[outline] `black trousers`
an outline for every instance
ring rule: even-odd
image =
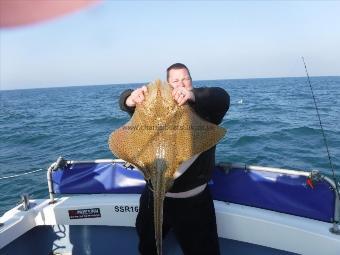
[[[185,255],[220,255],[217,231],[215,212],[212,198],[210,192],[208,185],[203,192],[197,195],[189,198],[172,198],[166,197],[164,201],[163,216],[163,239],[171,228],[172,229],[179,243],[182,250]],[[157,255],[154,233],[153,204],[153,194],[147,186],[141,194],[139,212],[136,221],[136,227],[139,238],[139,244],[138,248],[141,255]]]

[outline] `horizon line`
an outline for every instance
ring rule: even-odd
[[[45,89],[66,88],[79,87],[100,86],[106,86],[113,85],[111,86],[124,85],[129,85],[146,84],[152,82],[150,81],[146,82],[139,82],[121,83],[117,83],[97,84],[91,84],[71,85],[60,86],[46,87],[39,87],[23,88],[3,89],[2,90],[0,86],[0,92],[19,90],[30,90]],[[253,79],[251,80],[260,79],[277,79],[298,78],[307,78],[307,76],[286,76],[284,77],[266,77],[246,78],[238,78],[218,79],[209,79],[197,80],[193,80],[193,82],[216,81],[237,80],[248,80]],[[315,77],[313,78],[324,77],[340,77],[340,75],[320,75],[316,76],[309,76],[310,78]]]

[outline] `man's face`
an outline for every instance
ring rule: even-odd
[[[168,81],[170,85],[174,88],[183,87],[188,90],[192,90],[192,81],[188,71],[186,71],[188,70],[184,68],[182,69],[171,69],[169,72],[169,77]]]

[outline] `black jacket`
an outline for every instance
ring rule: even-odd
[[[220,124],[230,105],[230,98],[228,94],[224,89],[217,87],[205,87],[203,88],[194,88],[193,92],[195,96],[195,102],[189,104],[199,116],[208,121],[217,125]],[[211,178],[212,171],[215,165],[215,153],[216,145],[201,154],[183,174],[175,180],[173,185],[169,192],[181,192],[189,190],[208,182]],[[135,108],[126,106],[125,102],[133,90],[126,90],[121,94],[119,102],[121,110],[128,112],[131,117],[134,112]]]

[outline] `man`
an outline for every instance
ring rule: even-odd
[[[174,182],[173,186],[166,195],[164,202],[163,215],[163,237],[172,229],[185,255],[198,255],[200,254],[215,255],[220,254],[217,232],[215,212],[212,198],[207,183],[211,179],[212,170],[215,164],[215,146],[210,149],[202,153],[196,158],[192,159],[188,167]],[[225,114],[229,108],[230,99],[228,93],[221,88],[214,87],[208,88],[193,88],[191,76],[189,70],[184,64],[177,63],[170,66],[167,70],[167,80],[173,89],[172,95],[175,101],[180,105],[188,103],[199,116],[206,120],[215,124],[220,124]],[[139,253],[147,255],[157,254],[154,236],[153,205],[153,193],[147,186],[141,195],[139,212],[136,221],[136,227],[139,238]],[[120,97],[120,108],[132,115],[136,105],[143,102],[147,93],[147,87],[143,86],[134,90],[128,90],[123,92]]]

